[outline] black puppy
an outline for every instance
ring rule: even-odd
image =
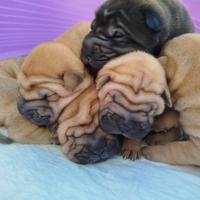
[[[142,50],[154,55],[158,55],[163,44],[170,39],[177,36],[185,33],[194,32],[194,27],[191,19],[184,7],[176,0],[108,0],[97,10],[95,19],[92,24],[91,31],[86,37],[83,43],[81,59],[85,63],[92,75],[95,75],[101,67],[111,59],[118,56],[134,50]]]

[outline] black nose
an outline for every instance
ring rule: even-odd
[[[50,107],[42,105],[41,107],[40,104],[41,101],[26,101],[22,98],[20,98],[17,103],[18,110],[20,113],[22,115],[27,119],[33,123],[34,124],[38,126],[47,126],[52,123],[53,123],[52,119],[53,115],[52,109]]]
[[[149,121],[137,121],[137,119],[130,119],[132,118],[127,119],[115,113],[112,113],[108,112],[106,113],[100,117],[100,125],[103,130],[108,133],[113,134],[122,135],[125,137],[130,138],[143,139],[151,130],[151,123],[150,125]]]
[[[100,162],[110,158],[119,153],[120,147],[117,137],[116,137],[113,139],[101,138],[98,140],[93,144],[91,144],[85,145],[81,152],[77,153],[75,156],[77,161],[76,162],[80,164],[91,164]]]
[[[109,56],[107,59],[106,53],[102,52],[101,46],[102,41],[97,38],[93,33],[89,33],[84,39],[81,51],[81,59],[89,71],[93,76],[96,76],[97,73],[102,67],[109,59]]]

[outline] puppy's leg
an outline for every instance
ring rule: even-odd
[[[142,149],[142,153],[146,159],[153,161],[160,162],[177,165],[195,165],[200,166],[200,138],[192,137],[191,136],[190,140],[177,142],[170,143],[162,146],[161,145],[155,146],[149,146],[145,147]]]
[[[163,131],[158,133],[149,134],[145,139],[145,142],[149,145],[162,145],[166,144],[170,142],[173,142],[179,139],[179,129],[174,128],[167,131]]]
[[[122,145],[121,154],[122,155],[124,159],[128,159],[135,160],[139,158],[140,158],[141,153],[141,149],[140,144],[141,144],[141,140],[137,139],[129,139],[125,138]]]

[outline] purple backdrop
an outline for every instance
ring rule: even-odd
[[[53,39],[65,31],[70,27],[79,21],[90,20],[94,17],[94,13],[96,9],[104,0],[1,0],[0,7],[0,59],[25,54],[34,46],[39,43]],[[184,4],[191,14],[196,25],[196,30],[200,33],[200,0],[182,0]]]

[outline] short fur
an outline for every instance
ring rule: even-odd
[[[194,27],[191,19],[184,7],[180,4],[178,0],[108,0],[97,10],[95,19],[92,24],[92,30],[86,37],[83,44],[82,53],[82,60],[86,65],[91,73],[95,76],[99,69],[101,69],[104,64],[115,57],[135,50],[141,50],[157,56],[160,52],[160,48],[169,40],[184,33],[190,33],[194,32]]]
[[[102,68],[97,77],[96,83],[97,83],[98,94],[100,101],[100,123],[103,130],[112,134],[122,135],[127,138],[134,139],[131,144],[130,140],[125,140],[122,150],[125,157],[130,157],[134,160],[138,156],[139,150],[138,146],[140,142],[150,131],[155,116],[159,115],[164,111],[165,105],[165,100],[162,95],[165,94],[169,104],[171,106],[169,93],[167,87],[164,70],[160,64],[154,57],[147,53],[138,51],[126,54],[109,62]]]
[[[200,35],[196,34],[186,34],[176,38],[168,42],[164,47],[161,54],[160,60],[164,67],[166,72],[170,91],[175,110],[179,113],[179,124],[181,128],[185,133],[189,135],[189,139],[186,141],[179,141],[171,143],[164,145],[160,145],[149,147],[144,148],[143,153],[147,159],[160,162],[164,162],[173,164],[186,165],[196,165],[200,166],[200,156],[199,158],[200,150],[200,99],[199,101],[200,93],[200,58],[199,54],[200,50]],[[162,124],[159,125],[162,127]]]
[[[61,143],[63,151],[67,156],[71,160],[78,163],[84,164],[100,162],[100,161],[105,160],[111,157],[119,152],[119,142],[116,136],[105,133],[99,126],[99,114],[98,116],[99,108],[99,102],[95,85],[92,85],[87,89],[80,95],[71,103],[64,109],[56,123],[57,124],[53,126],[54,130],[53,131],[56,136],[58,136],[59,142]]]
[[[0,141],[3,143],[12,142],[22,143],[29,144],[45,144],[56,143],[56,141],[50,137],[50,133],[47,129],[43,128],[39,128],[39,127],[33,124],[21,116],[17,109],[16,103],[18,96],[18,92],[17,77],[21,70],[21,66],[24,60],[24,57],[16,58],[0,61],[0,91],[1,95],[0,96],[0,111],[1,109],[0,118],[0,126],[7,128],[8,135],[5,137],[1,137]]]
[[[20,85],[20,92],[21,96],[18,102],[18,106],[20,113],[35,124],[41,126],[47,126],[55,122],[64,107],[68,104],[85,89],[91,85],[93,81],[92,78],[85,69],[79,58],[80,54],[80,46],[85,35],[89,30],[88,23],[80,23],[55,41],[39,45],[32,50],[25,60],[22,67],[22,71],[18,78]]]
[[[77,26],[62,37],[53,42],[42,44],[33,49],[32,51],[26,59],[22,67],[22,71],[19,76],[18,80],[20,85],[20,96],[18,103],[19,112],[32,122],[40,126],[48,127],[51,132],[52,137],[57,138],[63,147],[63,151],[70,160],[82,164],[95,163],[110,158],[118,152],[119,148],[118,140],[115,136],[109,135],[104,132],[99,128],[98,119],[98,111],[99,105],[93,80],[79,58],[81,42],[86,31],[80,31],[80,26],[84,26],[88,29],[88,23]]]

